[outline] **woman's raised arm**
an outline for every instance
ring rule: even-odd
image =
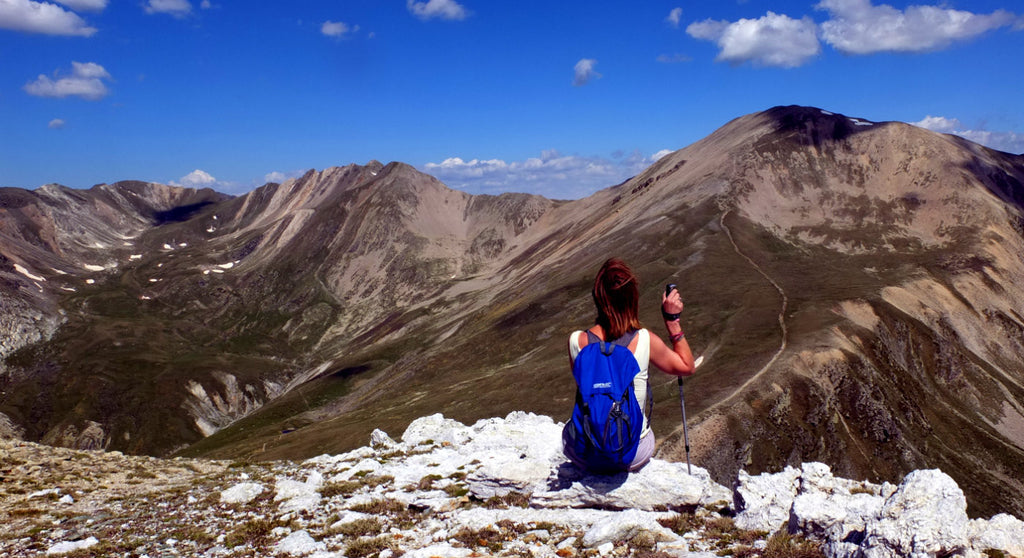
[[[657,335],[651,335],[650,352],[651,362],[659,369],[668,374],[679,376],[687,376],[693,374],[695,368],[693,355],[683,332],[679,316],[684,307],[677,289],[672,289],[667,295],[663,293],[662,312],[670,340],[670,345],[666,345]]]

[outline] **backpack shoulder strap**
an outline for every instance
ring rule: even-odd
[[[588,346],[592,344],[597,344],[602,354],[609,355],[614,348],[612,345],[599,338],[598,336],[588,329],[586,331],[588,343]]]
[[[609,342],[600,339],[598,336],[588,329],[586,331],[588,342],[588,344],[598,344],[602,354],[610,355],[614,349],[615,344],[616,345],[628,348],[628,347],[639,331],[635,330],[629,332],[619,338]]]

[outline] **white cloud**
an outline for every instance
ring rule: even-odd
[[[1019,25],[1021,20],[1013,14],[1004,10],[999,10],[987,15],[979,15],[970,12],[933,6],[913,5],[901,11],[889,5],[873,5],[870,0],[823,0],[815,7],[829,12],[831,19],[821,25],[823,39],[836,49],[848,54],[867,54],[884,51],[919,52],[945,48],[954,42],[968,40],[994,29],[1005,26]]]
[[[611,158],[564,155],[555,150],[544,150],[540,156],[519,161],[506,162],[500,159],[477,159],[465,160],[459,157],[451,157],[439,163],[427,163],[422,169],[451,187],[474,193],[522,192],[539,194],[556,199],[574,199],[589,195],[596,191],[619,183],[643,171],[659,158],[672,151],[663,150],[649,157],[637,152],[624,157],[616,156]]]
[[[192,10],[192,4],[187,0],[149,0],[144,8],[147,14],[151,14],[162,13],[171,15],[180,18],[187,16]]]
[[[101,11],[105,9],[108,3],[108,0],[56,0],[56,2],[78,11]]]
[[[263,182],[260,185],[272,182],[278,183],[282,183],[289,179],[298,178],[305,174],[306,170],[295,170],[288,172],[274,171],[266,174],[263,178]]]
[[[666,18],[666,21],[673,27],[678,28],[679,26],[682,14],[683,11],[681,7],[676,7],[671,10],[669,14]]]
[[[55,80],[45,75],[39,75],[36,80],[28,83],[24,86],[24,90],[30,95],[43,97],[60,98],[72,96],[77,96],[87,100],[98,100],[110,93],[103,80],[108,80],[112,78],[101,65],[90,62],[86,63],[72,62],[72,75],[65,77],[59,77]]]
[[[966,130],[958,119],[929,115],[920,121],[910,124],[934,131],[956,135],[993,149],[1015,154],[1024,153],[1024,134],[1012,132],[996,132],[984,130]]]
[[[53,35],[78,36],[89,37],[96,33],[97,29],[89,26],[81,17],[54,4],[37,2],[29,0],[0,0],[0,28],[31,33],[37,33]]]
[[[601,77],[601,74],[597,73],[594,68],[598,62],[594,59],[585,59],[585,58],[578,61],[574,67],[574,76],[573,85],[579,87],[587,84],[592,79]]]
[[[213,187],[220,184],[218,180],[208,173],[200,169],[196,169],[180,179],[180,182],[171,181],[170,185],[182,187],[195,188]]]
[[[918,122],[912,123],[913,125],[934,131],[946,133],[950,133],[957,128],[961,127],[961,122],[957,119],[950,119],[945,117],[928,115],[922,120]]]
[[[48,128],[53,129],[59,129],[63,128],[66,124],[64,120],[59,118],[56,118],[51,120],[48,124]]]
[[[328,20],[323,23],[321,27],[321,33],[325,35],[338,38],[342,37],[350,32],[358,31],[359,26],[351,27],[343,22],[333,22]]]
[[[651,161],[657,161],[666,156],[674,152],[674,150],[664,149],[657,152],[651,156]]]
[[[468,12],[464,7],[454,0],[429,0],[425,2],[412,0],[407,0],[407,7],[410,12],[417,17],[424,20],[436,18],[451,20],[462,20],[468,17]]]
[[[200,8],[206,10],[206,9],[210,9],[213,7],[212,3],[208,0],[202,0],[200,4]]]
[[[720,51],[716,60],[737,64],[749,62],[755,65],[789,68],[800,66],[819,54],[821,49],[817,36],[817,26],[808,16],[798,20],[769,11],[765,16],[758,19],[744,19],[734,22],[707,20],[690,24],[686,29],[687,33],[695,38],[712,41],[718,44]]]

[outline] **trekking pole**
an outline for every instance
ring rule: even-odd
[[[692,475],[689,457],[690,448],[688,438],[688,431],[684,397],[683,392],[683,381],[680,375],[677,379],[681,403],[682,415],[682,419],[684,430],[684,445],[686,457],[688,474]],[[677,285],[671,283],[666,285],[665,292],[665,296],[668,297],[672,291],[677,289]],[[694,364],[694,369],[704,359],[701,356]]]
[[[688,431],[684,397],[683,392],[683,380],[681,376],[677,378],[681,403],[683,427],[684,427],[684,445],[686,456],[688,474],[692,475],[689,456],[690,448],[688,438]]]

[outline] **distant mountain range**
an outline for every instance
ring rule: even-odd
[[[0,432],[60,446],[255,460],[304,457],[362,446],[373,428],[399,432],[414,418],[439,412],[464,422],[524,410],[567,418],[574,396],[564,348],[568,332],[594,320],[589,290],[595,271],[610,255],[626,258],[642,278],[641,321],[663,335],[658,306],[665,282],[681,285],[687,339],[706,361],[685,386],[692,459],[725,483],[741,468],[758,473],[805,461],[825,461],[839,476],[894,482],[913,469],[941,468],[963,487],[974,515],[1024,510],[1024,158],[901,123],[877,123],[807,107],[779,107],[736,119],[701,141],[663,158],[638,176],[582,200],[558,201],[525,194],[471,195],[454,190],[402,163],[372,163],[322,170],[238,196],[133,181],[76,190],[50,184],[34,191],[0,188]],[[683,459],[678,392],[673,377],[653,375],[654,424],[663,458]]]

